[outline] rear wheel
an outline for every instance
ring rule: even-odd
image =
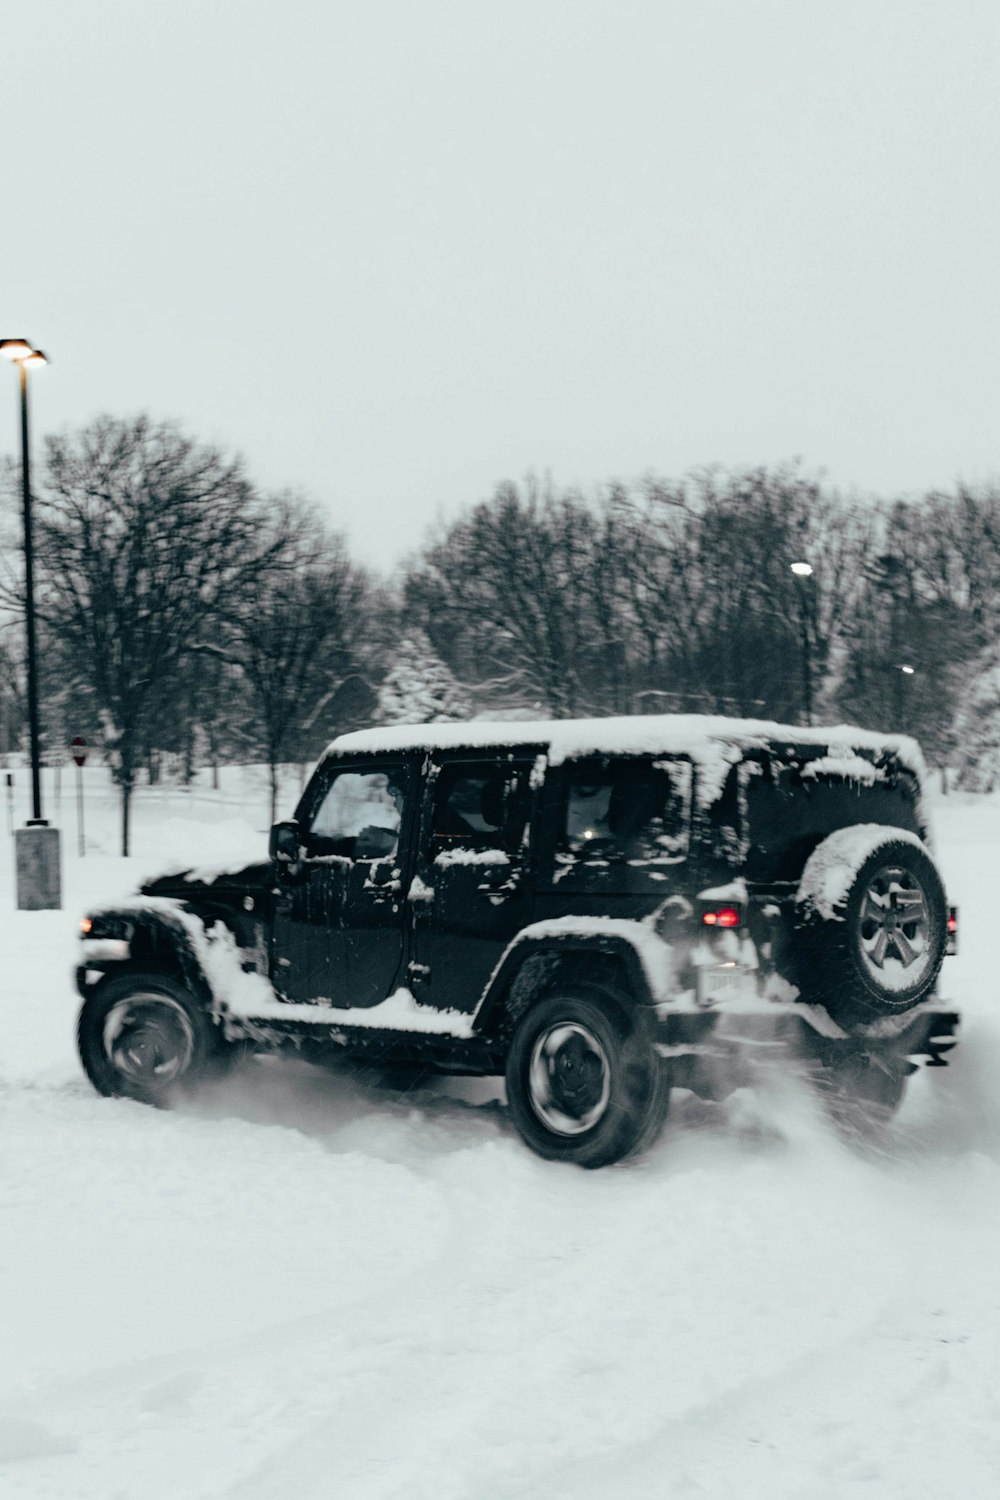
[[[529,1146],[543,1157],[594,1167],[610,1164],[635,1152],[650,1141],[665,1117],[669,1085],[663,1066],[637,1019],[629,1014],[627,1002],[603,990],[583,987],[544,998],[525,1014],[516,1029],[507,1062],[506,1076],[509,1106],[517,1128]]]
[[[224,1071],[238,1053],[227,1045],[200,1002],[180,985],[165,976],[132,973],[104,983],[83,1003],[78,1020],[77,1041],[83,1067],[94,1087],[107,1097],[121,1096],[163,1107],[170,1103],[182,1089]]]

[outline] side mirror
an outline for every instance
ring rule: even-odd
[[[300,857],[300,826],[294,821],[275,823],[270,830],[269,843],[269,855],[272,860],[282,864],[290,864],[297,863]]]

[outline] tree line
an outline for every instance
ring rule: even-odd
[[[251,482],[243,462],[149,417],[101,417],[80,430],[48,437],[33,479],[43,735],[51,755],[76,731],[101,746],[121,789],[123,850],[128,851],[131,795],[140,779],[156,780],[167,761],[184,776],[230,761],[264,760],[271,768],[273,806],[280,763],[311,760],[334,733],[371,722],[494,714],[525,717],[670,711],[734,714],[796,723],[845,721],[918,735],[932,764],[955,765],[971,781],[991,764],[989,715],[1000,720],[1000,671],[995,652],[1000,604],[1000,488],[989,485],[881,503],[844,497],[794,466],[733,472],[710,468],[673,481],[655,476],[582,494],[529,475],[440,526],[391,578],[378,578],[351,558],[347,542],[314,505],[291,493],[263,493]],[[7,464],[5,530],[0,540],[0,756],[16,754],[26,737],[22,650],[23,580],[15,467]]]

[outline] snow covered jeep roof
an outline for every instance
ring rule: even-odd
[[[337,737],[327,748],[323,758],[413,750],[489,750],[537,748],[551,766],[588,756],[687,756],[699,769],[699,801],[703,806],[717,799],[731,767],[756,751],[767,750],[789,761],[808,762],[810,777],[829,775],[870,786],[880,779],[888,762],[911,773],[920,787],[927,770],[918,743],[907,735],[887,735],[850,726],[804,727],[769,721],[702,715],[653,715],[641,716],[535,721],[472,721],[393,726],[354,732]]]
[[[552,763],[588,754],[686,754],[695,759],[710,759],[724,745],[740,750],[764,746],[772,742],[828,747],[838,758],[861,750],[894,753],[915,770],[924,768],[917,741],[905,735],[888,735],[851,726],[813,727],[793,726],[770,721],[721,716],[670,714],[532,721],[499,721],[477,720],[389,726],[347,733],[334,739],[325,753],[334,754],[392,750],[416,746],[426,748],[476,748],[548,744]]]

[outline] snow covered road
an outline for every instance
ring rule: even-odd
[[[834,1140],[799,1093],[743,1094],[716,1108],[680,1094],[665,1136],[640,1163],[591,1174],[543,1163],[526,1152],[488,1085],[457,1081],[405,1098],[278,1060],[253,1064],[195,1109],[169,1115],[95,1096],[78,1071],[72,1033],[76,1002],[68,977],[78,912],[87,900],[131,885],[169,840],[152,822],[132,867],[95,849],[81,862],[66,848],[66,911],[9,916],[0,1009],[0,1496],[5,1500],[285,1499],[490,1500],[494,1497],[789,1497],[993,1497],[1000,1485],[1000,993],[992,947],[1000,803],[953,797],[937,804],[938,843],[952,897],[962,904],[963,954],[946,965],[946,990],[969,1016],[953,1068],[919,1076],[884,1153],[860,1156]],[[199,838],[213,834],[202,806]]]

